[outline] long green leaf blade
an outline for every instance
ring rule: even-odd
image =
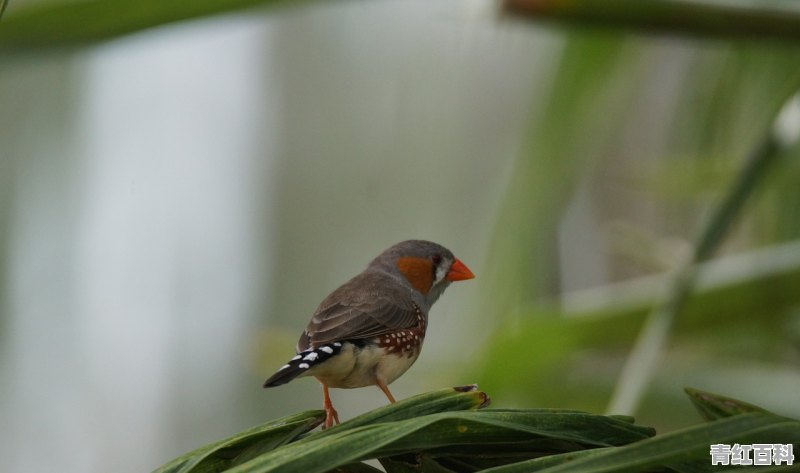
[[[196,473],[210,471],[216,471],[244,463],[283,444],[295,439],[299,434],[308,432],[321,424],[325,417],[324,411],[314,410],[286,417],[246,430],[228,438],[199,448],[176,459],[159,468],[155,473]],[[474,385],[450,388],[424,393],[385,407],[379,408],[359,416],[336,427],[310,436],[305,439],[317,439],[368,424],[401,420],[422,416],[427,414],[452,410],[476,409],[488,405],[490,399]]]
[[[613,450],[613,446],[603,448],[570,452],[561,454],[551,455],[502,466],[485,470],[485,473],[515,473],[523,471],[531,473],[540,471],[551,467],[573,462],[579,459],[598,455],[609,450]]]
[[[323,410],[313,410],[280,418],[238,433],[228,438],[201,447],[179,457],[156,469],[154,473],[179,473],[210,471],[219,471],[214,469],[228,462],[244,449],[257,444],[263,447],[270,445],[274,447],[290,441],[299,434],[313,429],[324,421],[325,415]]]
[[[5,18],[0,29],[0,50],[21,50],[48,47],[60,47],[85,44],[134,32],[159,25],[261,5],[275,5],[289,2],[277,0],[199,0],[188,2],[153,0],[128,1],[122,0],[88,0],[79,2],[69,1],[59,1],[18,8]]]
[[[792,420],[769,414],[757,413],[750,413],[724,419],[677,431],[626,446],[608,450],[596,455],[578,459],[573,462],[541,470],[547,473],[576,472],[580,473],[637,472],[648,468],[663,467],[684,462],[708,459],[710,464],[709,448],[711,444],[726,443],[794,443],[800,441],[800,421]],[[510,473],[528,471],[523,464],[517,469],[506,468],[502,473]]]
[[[310,435],[305,440],[316,439],[366,425],[403,420],[440,412],[479,409],[488,406],[490,402],[489,396],[484,392],[478,391],[477,385],[469,385],[442,389],[421,394],[373,410],[356,417],[330,429]]]
[[[336,466],[366,459],[414,452],[451,453],[463,447],[474,452],[477,446],[502,450],[503,445],[514,446],[524,445],[536,452],[542,452],[542,444],[535,441],[545,441],[547,448],[557,448],[556,453],[594,446],[606,446],[613,442],[634,441],[649,437],[653,431],[634,431],[629,423],[606,417],[586,414],[537,413],[526,417],[521,413],[477,411],[473,412],[448,412],[395,422],[362,426],[320,438],[309,437],[302,442],[296,442],[277,449],[236,468],[232,472],[262,472],[281,471],[287,468],[308,473],[321,472]],[[548,417],[568,417],[564,419],[548,421]]]
[[[506,10],[530,17],[549,17],[617,28],[623,27],[648,32],[652,31],[698,35],[721,35],[739,37],[768,37],[800,40],[800,7],[794,2],[759,0],[718,0],[714,1],[704,0],[683,1],[679,0],[649,0],[645,2],[638,0],[555,0],[551,1],[521,0],[504,0]]]
[[[768,413],[768,411],[760,407],[732,398],[687,387],[683,389],[689,396],[693,404],[704,418],[710,421],[751,412],[755,412]]]

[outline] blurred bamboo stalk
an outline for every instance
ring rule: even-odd
[[[677,0],[503,0],[503,9],[508,12],[533,18],[550,18],[616,27],[625,27],[638,30],[697,35],[748,37],[764,37],[799,40],[800,36],[800,5],[796,2],[783,2],[763,0],[695,0],[691,1]]]
[[[663,295],[651,311],[626,361],[609,405],[608,412],[631,414],[635,412],[657,368],[675,319],[682,309],[696,281],[699,263],[708,259],[713,253],[738,217],[745,203],[759,184],[778,161],[784,150],[797,142],[800,126],[797,109],[799,93],[787,100],[774,123],[772,129],[759,144],[733,184],[728,194],[712,214],[707,224],[702,230],[691,256],[687,261],[677,265],[670,278]]]

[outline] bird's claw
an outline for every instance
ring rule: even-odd
[[[325,422],[323,426],[323,430],[330,428],[334,425],[334,420],[337,425],[341,423],[340,422],[338,416],[338,412],[331,406],[325,406],[326,417]]]

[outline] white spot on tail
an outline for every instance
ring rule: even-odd
[[[339,347],[343,346],[342,345],[342,344],[338,342],[334,342],[334,346]]]
[[[311,352],[302,359],[305,361],[315,361],[318,356],[319,355],[315,352]]]
[[[279,368],[278,372],[279,371],[289,368],[290,366],[291,365],[287,364],[285,365],[284,365],[280,368]]]
[[[324,347],[320,347],[319,350],[329,354],[333,353],[333,349],[331,347],[327,346],[322,346]]]
[[[301,358],[303,356],[298,354],[299,355],[294,356],[291,360],[291,361],[295,361]]]
[[[302,369],[307,369],[309,368],[309,364],[305,363],[301,363],[297,366]]]

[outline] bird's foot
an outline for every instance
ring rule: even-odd
[[[326,414],[326,418],[322,429],[327,429],[332,427],[335,421],[337,425],[340,423],[337,412],[334,408],[332,402],[330,398],[329,391],[327,384],[321,381],[323,388],[323,407]]]
[[[340,422],[338,416],[338,412],[334,409],[332,405],[326,405],[325,408],[326,417],[323,429],[327,429],[332,427],[334,424],[334,420],[337,425],[341,423]]]

